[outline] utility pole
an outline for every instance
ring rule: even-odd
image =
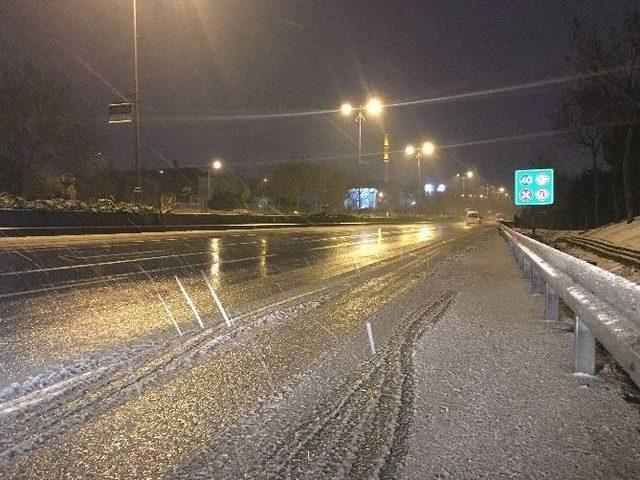
[[[137,0],[132,0],[133,4],[133,25],[134,47],[134,90],[133,94],[134,134],[134,165],[136,180],[133,192],[135,200],[140,200],[142,192],[141,179],[140,144],[140,132],[139,109],[139,85],[138,62],[138,38],[137,15]]]

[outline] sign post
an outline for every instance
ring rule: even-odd
[[[554,169],[529,169],[527,170],[516,170],[514,179],[515,183],[514,194],[515,204],[519,206],[539,206],[550,205],[554,203]]]

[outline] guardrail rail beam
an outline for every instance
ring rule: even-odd
[[[626,372],[635,384],[640,386],[640,285],[524,235],[502,224],[500,230],[523,272],[523,277],[531,280],[533,293],[540,291],[546,294],[544,318],[548,321],[559,321],[559,299],[564,302],[576,317],[576,323],[574,343],[575,349],[575,372],[591,375],[595,374],[595,343],[597,339]]]

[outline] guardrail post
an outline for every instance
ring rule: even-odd
[[[532,294],[537,295],[539,295],[543,293],[544,282],[543,281],[540,275],[536,269],[532,267],[532,273],[531,271],[532,281]]]
[[[545,318],[546,321],[551,321],[555,322],[559,320],[559,297],[557,293],[550,284],[547,283],[546,288]]]
[[[575,372],[590,375],[594,375],[595,371],[595,338],[587,326],[586,326],[576,314],[575,321],[574,354]]]
[[[523,277],[528,280],[532,280],[532,266],[530,262],[523,258]]]

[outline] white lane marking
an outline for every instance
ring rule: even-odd
[[[134,259],[126,259],[107,262],[100,262],[89,264],[84,264],[63,266],[16,271],[0,273],[0,276],[13,276],[23,274],[48,272],[53,271],[70,270],[84,268],[92,268],[100,266],[104,266],[121,264],[155,260],[179,257],[183,257],[200,255],[204,255],[208,253],[208,251],[197,251],[199,252],[194,252],[142,258]],[[270,254],[244,258],[242,259],[235,259],[218,262],[219,263],[232,263],[241,261],[245,261],[267,257],[275,256],[277,254]]]
[[[376,241],[359,242],[351,243],[345,243],[333,245],[329,245],[325,246],[311,248],[310,251],[322,250],[327,249],[342,248],[346,247],[364,245],[377,243],[377,239]]]
[[[110,275],[106,278],[97,278],[85,281],[76,282],[29,290],[0,294],[0,299],[48,292],[94,285],[108,282],[125,277],[138,274],[138,272],[126,272],[118,275]],[[246,261],[270,257],[276,256],[278,254],[270,254],[268,255],[230,260],[218,262],[220,264],[236,263]],[[175,267],[166,267],[168,268],[152,269],[153,272],[171,270]],[[199,263],[195,264],[190,264],[190,266],[197,267],[207,265],[207,263]]]
[[[201,274],[207,287],[224,319],[227,327],[231,327],[232,324],[230,319],[222,304],[214,290],[207,276],[204,271],[201,271]]]
[[[366,325],[368,336],[370,347],[372,354],[375,355],[376,353],[373,336],[370,322],[366,322]]]
[[[106,254],[84,255],[75,255],[75,258],[78,259],[85,260],[93,258],[102,258],[118,256],[128,256],[145,254],[154,253],[163,253],[167,251],[164,249],[156,249],[154,250],[146,250],[130,252],[110,253]]]
[[[185,299],[193,313],[202,330],[204,327],[202,320],[191,298],[177,275],[173,275]]]

